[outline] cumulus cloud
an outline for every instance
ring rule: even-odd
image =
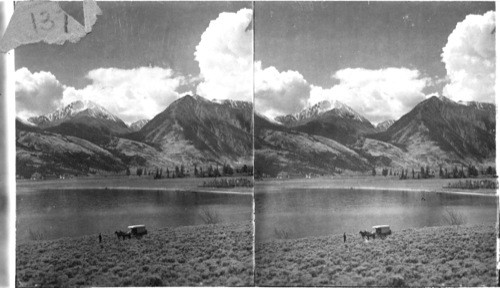
[[[89,100],[101,105],[126,122],[133,122],[143,118],[150,119],[162,111],[172,102],[179,98],[180,94],[175,90],[186,81],[183,77],[175,74],[172,69],[156,67],[142,67],[134,69],[100,68],[90,71],[86,77],[91,80],[91,84],[82,89],[76,89],[72,87],[67,87],[64,92],[63,103],[66,105],[77,100]]]
[[[328,89],[312,86],[310,97],[308,103],[311,105],[318,102],[326,100],[331,101],[337,100],[346,104],[363,115],[369,120],[375,123],[381,122],[388,119],[397,119],[412,109],[418,103],[424,100],[426,97],[422,90],[430,83],[431,79],[427,77],[422,77],[418,70],[414,70],[405,68],[388,68],[376,70],[372,70],[360,68],[348,68],[337,71],[333,76],[340,83]]]
[[[495,27],[495,11],[490,11],[482,15],[468,15],[462,22],[458,23],[456,27],[448,37],[448,41],[443,49],[442,60],[445,65],[449,82],[443,89],[443,95],[444,95],[454,100],[494,102],[495,98],[495,34],[493,31]]]
[[[81,89],[63,85],[49,72],[31,73],[27,68],[22,68],[16,71],[16,93],[17,115],[24,119],[34,116],[50,113],[63,106],[78,100],[90,100],[102,106],[126,122],[133,122],[143,118],[150,119],[165,109],[169,104],[185,94],[178,94],[177,89],[186,82],[184,76],[176,75],[172,69],[156,67],[142,67],[133,69],[102,68],[91,70],[86,76],[92,83]]]
[[[288,71],[280,72],[273,66],[262,69],[261,61],[255,62],[255,107],[256,111],[267,116],[272,119],[278,115],[294,113],[300,111],[307,103],[311,88],[310,86],[300,73],[295,71]]]
[[[44,71],[32,73],[26,67],[18,69],[15,73],[16,115],[24,119],[34,116],[51,112],[59,106],[63,97],[64,86],[59,82],[53,74]]]
[[[339,70],[332,77],[339,83],[329,88],[325,88],[309,84],[298,71],[288,71],[280,72],[274,66],[263,69],[259,60],[255,65],[255,107],[256,111],[272,119],[279,115],[291,114],[322,101],[339,101],[346,104],[364,116],[369,120],[375,123],[390,119],[397,119],[409,111],[417,104],[426,99],[423,89],[434,82],[431,78],[422,76],[418,70],[394,67],[375,70],[360,68],[350,68]]]
[[[194,54],[195,58],[199,65],[201,81],[196,88],[198,94],[209,99],[227,99],[252,101],[253,61],[252,52],[253,30],[249,29],[252,19],[252,9],[240,9],[237,13],[224,12],[220,14],[217,19],[212,21],[204,32]]]

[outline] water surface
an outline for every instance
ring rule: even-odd
[[[426,192],[417,192],[339,189],[288,189],[280,191],[271,191],[267,192],[255,191],[256,241],[263,241],[278,238],[275,229],[289,232],[290,238],[296,238],[347,233],[357,233],[361,230],[371,230],[371,226],[384,224],[390,225],[392,230],[396,230],[444,225],[443,215],[450,211],[454,211],[465,216],[467,224],[496,224],[496,217],[497,201],[495,196],[487,196]]]
[[[112,233],[116,230],[127,230],[128,225],[143,224],[149,229],[205,224],[200,214],[206,211],[217,212],[223,222],[248,221],[252,219],[252,195],[221,193],[175,191],[108,190],[104,189],[81,189],[79,190],[46,190],[22,194],[17,196],[17,231],[16,235],[18,240],[30,240],[30,231],[42,233],[44,239],[53,239],[63,237],[71,237],[99,233]]]

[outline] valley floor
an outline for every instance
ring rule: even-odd
[[[33,241],[17,244],[16,255],[16,287],[33,287],[37,285],[44,287],[113,286],[253,286],[253,230],[251,222],[238,223],[180,227],[171,229],[167,228],[151,231],[140,239],[118,240],[115,235],[103,235],[102,246],[98,242],[98,235],[83,236],[78,238],[65,238],[47,241]]]
[[[452,286],[496,286],[496,248],[495,226],[480,226],[436,227],[395,231],[385,239],[377,239],[368,241],[362,240],[359,234],[347,234],[347,243],[343,244],[343,235],[336,235],[289,240],[275,240],[256,244],[256,256],[255,284],[262,286],[375,286],[435,286],[439,285]]]
[[[307,179],[303,178],[287,179],[266,179],[262,181],[256,181],[255,186],[255,192],[269,192],[278,190],[282,191],[286,189],[305,189],[309,188],[338,189],[352,189],[379,190],[390,190],[405,191],[428,192],[458,193],[469,194],[473,194],[496,195],[496,189],[480,189],[472,190],[443,188],[443,186],[448,186],[448,183],[455,183],[460,181],[488,179],[496,181],[496,178],[450,179],[442,179],[438,178],[424,179],[413,179],[401,180],[396,176],[390,176],[386,177],[382,176],[336,176],[331,178],[324,177]]]
[[[177,191],[182,190],[187,191],[208,192],[253,194],[253,188],[247,187],[223,188],[217,188],[201,187],[204,181],[207,182],[216,178],[183,178],[154,180],[151,176],[140,177],[134,176],[109,176],[107,177],[82,177],[67,179],[41,180],[17,180],[16,185],[17,194],[49,189],[123,189],[152,190],[156,191],[161,190]],[[243,178],[252,179],[251,175],[242,177],[237,176],[235,178]]]

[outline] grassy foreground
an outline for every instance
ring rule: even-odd
[[[323,285],[350,286],[432,286],[440,285],[451,286],[496,286],[496,242],[494,226],[463,226],[457,227],[447,226],[396,231],[384,240],[379,239],[367,241],[362,240],[359,234],[346,235],[348,242],[344,245],[342,235],[264,242],[256,245],[256,262],[255,279],[256,285],[265,286],[319,286]]]
[[[65,238],[48,241],[27,242],[17,245],[16,258],[16,286],[23,287],[45,286],[58,287],[95,286],[192,286],[200,285],[207,286],[253,286],[253,239],[251,222],[239,223],[180,227],[172,229],[168,228],[150,231],[142,239],[118,240],[115,235],[103,235],[102,248],[98,242],[98,235],[92,235],[75,238]]]

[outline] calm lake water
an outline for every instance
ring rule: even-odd
[[[30,238],[29,230],[43,233],[45,239],[80,236],[87,234],[104,233],[112,233],[116,230],[127,230],[127,226],[137,224],[145,224],[148,229],[205,224],[199,214],[204,210],[215,211],[219,214],[223,222],[248,221],[252,219],[252,195],[221,193],[166,191],[113,190],[91,189],[93,190],[61,190],[39,191],[17,196],[17,240],[26,240]]]
[[[390,225],[392,230],[396,230],[443,225],[443,214],[448,210],[453,210],[465,215],[468,225],[477,224],[496,224],[497,206],[496,196],[486,196],[425,192],[377,191],[338,189],[290,189],[286,191],[260,192],[255,192],[256,241],[264,241],[276,238],[275,229],[288,230],[292,238],[348,233],[357,233],[361,230],[371,230],[372,226],[385,224]]]

